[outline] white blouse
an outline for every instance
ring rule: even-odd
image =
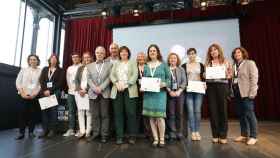
[[[121,62],[119,66],[117,72],[118,70],[118,77],[119,81],[123,83],[125,87],[128,87],[128,63]]]
[[[21,88],[27,95],[36,94],[38,94],[40,90],[40,85],[39,80],[41,72],[41,69],[39,68],[33,69],[35,68],[29,67],[25,68],[22,68],[19,73],[16,79],[16,87],[19,92]]]
[[[75,83],[75,79],[78,68],[82,65],[80,64],[76,64],[78,65],[73,65],[69,67],[68,67],[66,75],[66,77],[68,88],[68,94],[74,95],[75,89],[76,88]]]

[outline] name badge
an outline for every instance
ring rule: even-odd
[[[178,87],[177,82],[173,82],[175,83],[172,83],[172,90],[177,90]]]
[[[52,88],[53,87],[53,83],[52,82],[48,82],[47,84],[47,88]]]

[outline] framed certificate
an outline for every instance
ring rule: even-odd
[[[42,111],[43,110],[59,105],[58,104],[58,103],[56,95],[52,95],[48,97],[44,97],[39,99],[39,103]]]
[[[79,93],[75,93],[75,99],[77,106],[78,109],[81,110],[89,110],[89,99],[88,94],[85,94],[82,98],[82,95],[81,97]]]
[[[186,90],[188,91],[186,92],[193,92],[198,93],[205,94],[206,87],[206,83],[205,82],[197,81],[188,81],[188,85]]]
[[[213,67],[206,67],[206,79],[225,79],[226,77],[226,67],[224,66],[215,66]]]
[[[142,77],[141,82],[141,86],[140,90],[144,91],[153,92],[160,92],[160,87],[161,79],[159,78],[146,77]]]

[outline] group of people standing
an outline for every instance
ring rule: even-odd
[[[183,130],[186,126],[190,128],[192,141],[201,141],[200,129],[201,111],[204,95],[206,95],[209,107],[210,121],[213,137],[212,142],[226,144],[228,129],[227,103],[232,89],[237,111],[240,119],[241,135],[234,140],[238,142],[246,142],[249,146],[257,143],[257,122],[254,110],[254,104],[253,100],[257,94],[258,70],[254,61],[249,60],[247,51],[240,46],[232,51],[233,66],[224,56],[222,48],[217,44],[212,44],[207,51],[206,62],[202,64],[196,60],[197,53],[195,48],[188,49],[187,54],[188,62],[183,64],[176,53],[170,52],[165,63],[163,59],[159,47],[153,44],[148,47],[146,56],[143,52],[138,53],[136,61],[132,60],[130,49],[126,46],[119,47],[116,43],[112,43],[109,48],[110,56],[106,58],[106,49],[100,45],[95,49],[94,56],[95,62],[90,52],[83,53],[81,62],[80,54],[75,52],[71,54],[73,65],[68,67],[66,73],[60,68],[57,56],[53,55],[48,59],[49,65],[41,70],[38,66],[40,61],[37,55],[28,56],[28,68],[22,68],[16,80],[16,86],[23,105],[20,114],[19,134],[15,139],[23,139],[25,134],[25,126],[29,125],[29,136],[34,138],[34,119],[38,98],[47,97],[54,94],[59,100],[66,78],[68,89],[67,105],[68,111],[68,131],[62,136],[76,136],[80,139],[84,138],[88,141],[93,141],[100,137],[100,141],[104,143],[108,141],[111,131],[110,124],[114,125],[116,144],[123,144],[127,134],[127,142],[134,145],[141,126],[146,136],[152,136],[152,146],[164,147],[166,136],[171,140],[184,139],[185,135]],[[42,122],[43,132],[38,138],[45,138],[54,136],[57,122],[57,106],[42,110]],[[159,92],[144,91],[140,88],[142,77],[156,78],[160,79],[160,88]],[[221,79],[206,79],[206,73],[207,67],[224,66],[226,77]],[[205,82],[205,87],[206,94],[195,92],[190,92],[187,88],[191,81]],[[89,109],[78,109],[75,95],[89,98]],[[184,111],[188,118],[188,125],[184,120]],[[75,123],[78,118],[78,125]]]

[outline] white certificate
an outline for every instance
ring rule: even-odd
[[[198,93],[205,94],[206,83],[205,82],[197,81],[188,81],[187,92],[193,92]]]
[[[43,110],[44,110],[58,105],[58,102],[56,97],[54,94],[48,97],[44,97],[39,99],[39,103],[42,111]]]
[[[78,110],[89,110],[89,99],[88,94],[85,94],[82,98],[82,95],[81,97],[79,93],[75,93],[75,99]]]
[[[160,85],[161,79],[159,78],[146,77],[142,77],[141,82],[141,86],[140,90],[144,91],[155,92],[160,92]]]
[[[224,66],[215,66],[213,67],[206,67],[206,79],[225,79],[226,77],[226,67]]]

